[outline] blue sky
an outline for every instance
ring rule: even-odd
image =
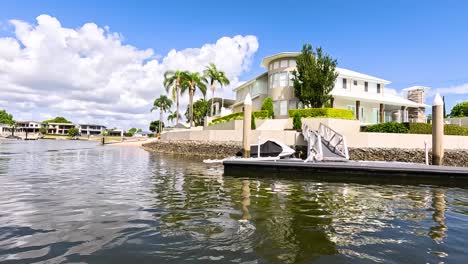
[[[122,35],[125,43],[140,49],[152,49],[155,55],[163,57],[172,49],[198,48],[207,43],[213,43],[225,36],[252,35],[258,38],[258,48],[253,56],[250,70],[242,72],[238,79],[245,80],[264,71],[259,65],[264,56],[283,51],[298,51],[305,42],[321,46],[330,54],[338,60],[339,66],[383,78],[393,82],[389,87],[399,90],[412,85],[423,85],[441,89],[446,94],[448,110],[457,101],[468,100],[468,47],[468,1],[284,1],[277,1],[149,1],[17,1],[3,2],[0,11],[0,27],[7,28],[8,20],[15,19],[35,24],[37,15],[47,14],[58,19],[64,28],[78,28],[90,21],[100,27],[109,26],[111,31]],[[13,34],[11,30],[0,30],[0,38]]]

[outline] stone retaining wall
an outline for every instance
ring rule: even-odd
[[[222,158],[234,156],[242,147],[240,142],[226,142],[186,141],[165,141],[162,140],[142,145],[146,150],[155,152],[192,155],[217,158]],[[408,149],[386,148],[350,148],[349,152],[351,160],[388,161],[394,161],[420,163],[424,163],[425,155],[423,149]],[[468,150],[445,150],[444,165],[453,166],[459,166],[468,167]],[[302,158],[306,155],[307,151],[305,146],[295,146],[297,156]],[[431,152],[429,149],[429,160],[431,163]]]

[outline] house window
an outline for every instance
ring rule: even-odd
[[[280,87],[286,87],[288,82],[287,81],[287,72],[281,72],[280,75]]]
[[[353,116],[355,116],[355,105],[347,105],[347,110],[351,110],[353,112]]]
[[[273,68],[273,64],[271,63],[270,63],[269,68],[270,72]]]
[[[281,67],[282,68],[286,68],[288,65],[288,61],[286,60],[281,60],[280,68]]]
[[[381,84],[377,84],[377,93],[381,93]]]
[[[364,85],[364,91],[367,92],[368,92],[368,82],[365,82]]]
[[[343,79],[343,89],[347,89],[347,79],[343,78],[342,81]]]
[[[296,60],[289,60],[289,67],[296,67]]]
[[[273,69],[278,69],[279,67],[279,61],[275,61],[274,64]]]
[[[356,85],[358,84],[356,80],[353,81],[354,86],[358,86]]]
[[[274,74],[273,75],[273,87],[278,87],[279,85],[279,75],[280,74],[276,73]]]

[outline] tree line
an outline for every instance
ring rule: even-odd
[[[205,69],[202,74],[198,72],[194,72],[179,70],[169,70],[164,73],[164,79],[163,84],[170,97],[164,94],[155,99],[151,111],[158,110],[160,111],[160,119],[156,128],[154,123],[150,126],[150,130],[155,131],[162,131],[163,125],[163,117],[165,112],[169,112],[167,119],[172,122],[175,118],[177,125],[181,118],[179,108],[180,96],[188,93],[189,101],[186,112],[186,117],[190,124],[190,127],[200,125],[204,117],[208,112],[208,107],[206,99],[207,89],[210,88],[212,92],[211,110],[213,109],[214,97],[217,84],[222,87],[231,84],[224,71],[220,71],[214,63],[210,63]],[[194,103],[193,101],[194,96],[197,91],[201,92],[204,98]],[[176,109],[173,113],[171,110],[175,100]]]

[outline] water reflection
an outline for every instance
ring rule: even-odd
[[[223,175],[223,167],[216,165],[204,165],[200,160],[177,156],[152,154],[139,149],[95,147],[88,149],[33,153],[0,157],[0,262],[12,263],[48,261],[52,263],[84,262],[93,263],[122,263],[137,262],[172,263],[242,262],[263,263],[309,263],[314,261],[327,263],[394,262],[400,263],[421,262],[462,262],[468,246],[466,239],[468,227],[468,191],[464,189],[426,186],[370,185],[319,182],[303,179],[236,178]]]
[[[430,237],[437,242],[442,242],[446,236],[448,227],[445,222],[446,201],[445,200],[445,191],[441,189],[437,188],[432,191],[432,207],[433,211],[432,218],[436,225],[431,227],[429,233]]]

